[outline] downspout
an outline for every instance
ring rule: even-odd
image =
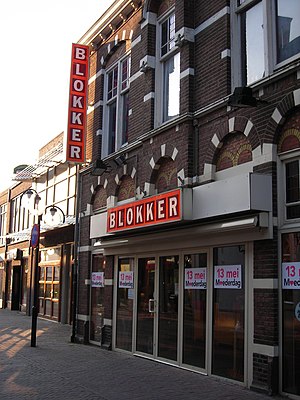
[[[79,165],[76,165],[76,205],[75,218],[74,241],[74,253],[73,274],[72,284],[73,288],[72,311],[72,329],[71,342],[74,343],[76,336],[76,323],[78,307],[78,287],[79,265],[78,255],[79,235],[80,230],[79,223],[80,219],[79,217],[80,211],[81,189],[81,181],[79,169]]]

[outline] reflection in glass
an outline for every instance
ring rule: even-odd
[[[133,271],[133,259],[129,258],[127,259],[119,259],[118,272],[118,280],[117,303],[117,312],[116,335],[116,347],[126,350],[131,351],[132,349],[132,330],[133,312],[133,308],[134,288],[125,288],[119,287],[119,272],[126,272]]]
[[[277,0],[277,61],[280,62],[285,60],[299,53],[300,51],[300,2],[297,0]]]
[[[59,281],[60,269],[60,267],[54,267],[54,276],[53,280],[55,281]]]
[[[283,381],[283,391],[291,394],[300,395],[300,322],[298,318],[296,318],[295,310],[300,301],[300,290],[284,289],[282,293],[283,321],[283,357],[282,361]],[[300,232],[285,234],[282,237],[282,246],[283,262],[300,262]]]
[[[179,114],[180,98],[180,53],[178,53],[164,62],[164,88],[163,95],[164,93],[163,110],[163,120],[166,121],[171,118]]]
[[[57,284],[53,284],[53,293],[52,295],[53,299],[59,299],[59,286],[61,285]]]
[[[205,358],[206,336],[206,287],[200,288],[184,289],[184,313],[183,336],[183,363],[203,368],[205,368]],[[191,270],[191,268],[207,268],[207,257],[206,253],[201,254],[185,255],[184,260],[185,272]]]
[[[90,340],[100,343],[102,338],[102,329],[104,325],[104,295],[105,287],[95,287],[91,286],[91,313],[90,336]],[[105,260],[103,255],[93,255],[92,268],[92,272],[105,272]]]
[[[178,256],[168,256],[166,257],[160,257],[159,274],[159,303],[158,326],[158,356],[172,360],[177,360],[178,312],[178,300],[179,278],[179,260]]]
[[[144,353],[153,354],[153,340],[154,318],[154,312],[149,312],[155,310],[154,299],[155,270],[155,258],[144,258],[138,260],[138,282],[137,315],[137,323],[136,346],[137,350]]]
[[[53,302],[52,305],[53,309],[52,310],[52,316],[56,319],[58,319],[59,313],[59,303],[57,302]]]
[[[246,71],[246,75],[244,79],[247,85],[264,77],[265,72],[264,51],[264,35],[263,12],[263,6],[261,1],[254,6],[245,12],[242,16],[242,33],[244,50],[243,55],[243,59],[242,61],[244,65],[243,71]]]
[[[47,267],[46,270],[46,280],[48,281],[52,281],[52,267]]]
[[[46,288],[45,291],[45,297],[50,298],[51,296],[51,289],[52,285],[50,284],[46,284],[45,287]]]
[[[214,266],[220,266],[241,265],[242,269],[242,288],[238,289],[214,288],[213,295],[213,304],[214,308],[213,321],[213,338],[212,361],[212,369],[214,374],[236,380],[240,381],[244,381],[244,327],[245,311],[244,266],[244,255],[245,251],[244,246],[234,246],[230,247],[214,248]]]
[[[45,306],[44,313],[45,311],[45,315],[50,316],[52,316],[52,304],[51,300],[45,300],[44,302]]]

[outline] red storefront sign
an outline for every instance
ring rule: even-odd
[[[85,147],[86,125],[87,92],[88,82],[89,46],[87,46],[76,44],[72,44],[72,57],[71,64],[70,85],[69,98],[68,121],[67,133],[66,160],[71,162],[82,163],[85,161]]]
[[[150,197],[145,199],[114,208],[109,209],[107,213],[107,232],[113,232],[142,227],[175,221],[180,221],[182,217],[181,206],[181,190],[177,188],[177,190],[159,195]]]

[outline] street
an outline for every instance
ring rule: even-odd
[[[80,399],[96,400],[181,399],[187,400],[198,399],[212,400],[221,399],[266,400],[270,397],[248,390],[237,384],[229,383],[221,380],[127,354],[104,350],[94,346],[70,343],[71,327],[38,318],[37,344],[35,348],[30,347],[31,318],[15,311],[1,310],[0,310],[0,400],[51,399],[75,400]]]

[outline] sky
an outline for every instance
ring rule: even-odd
[[[32,164],[38,157],[38,150],[46,144],[53,138],[66,129],[71,58],[71,47],[98,19],[113,2],[112,0],[0,0],[0,7],[0,121],[1,146],[0,159],[0,192],[12,186],[13,169],[20,164]]]

